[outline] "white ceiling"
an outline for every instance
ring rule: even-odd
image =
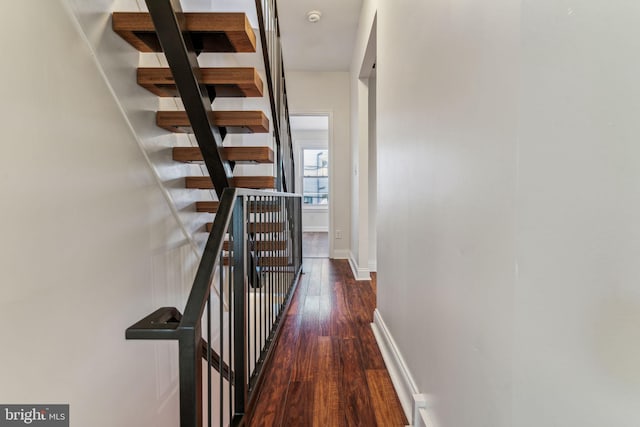
[[[286,71],[349,71],[354,46],[362,0],[276,0],[280,22],[281,38]],[[211,10],[221,12],[246,12],[253,27],[257,28],[257,18],[255,0],[181,0],[183,11],[200,11]],[[320,21],[312,24],[306,19],[307,11],[318,10],[323,13]],[[143,0],[135,0],[139,3],[144,4]]]
[[[284,59],[286,71],[347,71],[350,66],[354,45],[362,0],[277,0]],[[318,10],[322,12],[322,16],[319,22],[313,24],[307,21],[306,14],[312,10]]]

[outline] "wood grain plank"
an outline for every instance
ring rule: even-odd
[[[199,201],[201,202],[196,202],[196,210],[197,212],[201,212],[216,213],[219,207],[219,202],[217,201]]]
[[[262,189],[271,189],[275,188],[275,177],[271,176],[237,176],[232,179],[232,186],[241,188]]]
[[[378,425],[387,427],[404,426],[408,424],[405,414],[401,409],[400,401],[398,399],[390,377],[386,370],[367,370],[366,373],[368,388],[376,420]],[[389,400],[395,397],[395,401],[389,403]]]
[[[269,120],[262,111],[213,111],[208,114],[212,124],[219,127],[225,127],[229,133],[269,133]],[[173,133],[192,133],[191,125],[185,111],[158,111],[156,114],[156,125]]]
[[[333,295],[329,294],[330,295],[321,295],[319,298],[319,310],[318,314],[319,328],[319,334],[322,336],[334,336],[338,335],[338,331],[336,325],[333,321],[334,316],[333,309],[335,305],[333,299]]]
[[[249,226],[249,232],[254,233],[278,233],[284,230],[284,223],[250,223]],[[210,232],[214,223],[206,223],[206,231]]]
[[[261,408],[269,407],[264,416],[265,422],[253,421],[250,425],[287,427],[292,426],[338,426],[393,427],[407,424],[403,411],[389,378],[368,320],[374,308],[375,296],[370,283],[354,281],[347,261],[316,258],[305,258],[303,262],[304,275],[298,287],[290,311],[292,317],[298,319],[298,332],[294,342],[289,344],[288,355],[282,359],[274,359],[273,367],[277,370],[283,368],[290,372],[286,398],[282,398],[283,393],[282,376],[278,387],[268,389],[270,394],[277,393],[280,399],[264,396],[268,403],[262,404]],[[322,315],[330,310],[330,324],[323,326]],[[252,420],[264,419],[258,409]]]
[[[207,67],[200,69],[200,83],[206,85],[209,90],[214,89],[217,97],[263,97],[263,83],[256,69],[248,67]],[[165,67],[146,67],[137,69],[137,82],[141,86],[160,97],[175,97],[179,96],[171,70]]]
[[[386,369],[386,366],[382,357],[382,355],[378,346],[370,324],[366,324],[364,325],[359,325],[356,329],[358,339],[360,343],[360,349],[364,369]]]
[[[222,154],[224,159],[238,163],[273,163],[274,157],[273,151],[270,147],[262,146],[246,146],[242,147],[222,147]],[[199,147],[174,147],[172,150],[172,157],[174,161],[188,163],[199,162],[203,162],[203,158],[202,153]]]
[[[359,355],[357,339],[341,339],[341,346],[342,374],[340,389],[342,408],[345,414],[348,425],[370,426],[374,427],[378,425],[375,419],[374,412],[371,404],[366,377]]]
[[[264,188],[275,188],[275,178],[271,176],[243,176],[241,177],[236,177],[232,178],[232,186],[240,188],[251,188],[255,189]],[[209,176],[190,176],[185,178],[185,188],[194,189],[214,189],[213,184]]]
[[[290,383],[285,400],[285,409],[280,426],[309,426],[313,425],[313,418],[314,398],[315,392],[313,382],[307,381],[294,381]]]
[[[310,261],[311,266],[312,266],[309,272],[310,276],[309,286],[307,291],[307,295],[312,296],[321,296],[322,278],[322,259],[317,259]]]
[[[303,232],[303,257],[324,258],[328,258],[329,254],[329,241],[327,232]]]
[[[256,52],[256,36],[250,24],[248,19],[244,13],[196,13],[191,12],[183,14],[186,31],[190,32],[194,44],[203,52]],[[149,12],[115,12],[112,16],[112,29],[135,48],[142,52],[162,52],[161,47],[155,32],[155,28]]]
[[[248,204],[251,212],[257,213],[270,212],[276,212],[280,209],[279,205],[268,203],[263,203],[252,202]],[[206,213],[216,213],[219,206],[219,202],[215,201],[201,201],[196,203],[196,211]]]
[[[346,286],[344,290],[345,292],[345,300],[347,303],[349,312],[352,317],[352,320],[357,323],[365,323],[370,324],[373,320],[373,312],[375,307],[371,303],[370,298],[367,298],[366,292],[370,291],[370,286],[366,283],[353,281],[350,286]]]
[[[253,414],[259,414],[253,417],[248,421],[247,425],[257,427],[268,427],[280,425],[285,411],[285,405],[282,404],[283,396],[286,396],[290,381],[293,363],[298,346],[299,326],[299,316],[288,314],[285,318],[282,331],[275,348],[274,359],[279,364],[277,369],[273,369],[269,370],[268,375],[261,390]]]
[[[313,381],[315,377],[315,370],[314,368],[317,364],[317,346],[319,327],[317,313],[319,302],[318,297],[306,295],[300,321],[300,341],[299,348],[292,374],[292,381]]]
[[[324,426],[337,427],[344,425],[344,418],[340,411],[339,375],[341,362],[339,352],[339,340],[334,337],[323,337],[317,338],[317,356],[315,369],[316,373],[314,395],[313,426],[324,427]]]
[[[276,267],[289,266],[289,258],[285,256],[260,256],[257,263],[261,267],[270,267],[274,266]],[[223,265],[227,266],[230,265],[230,258],[225,256],[223,259]]]
[[[288,314],[301,314],[303,305],[306,297],[306,290],[308,286],[310,276],[304,272],[308,269],[307,268],[305,263],[303,260],[303,269],[297,291],[293,295]]]
[[[344,338],[351,338],[356,337],[356,333],[345,296],[344,288],[345,286],[342,281],[336,281],[333,286],[335,297],[335,302],[332,319],[332,330],[336,331],[337,335]]]
[[[340,396],[338,383],[334,380],[315,382],[314,398],[313,419],[313,427],[339,427],[345,425],[345,416],[340,411]]]

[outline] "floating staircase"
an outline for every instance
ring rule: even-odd
[[[268,147],[223,147],[223,153],[227,160],[237,163],[273,163],[274,159],[274,154],[272,149]],[[173,150],[173,160],[186,163],[198,163],[203,161],[202,151],[197,147],[175,147]]]
[[[262,222],[250,224],[248,232],[253,234],[268,233],[280,233],[285,231],[285,226],[283,222]],[[207,223],[206,226],[207,231],[211,231],[213,223]]]
[[[232,178],[232,186],[240,188],[261,189],[271,189],[275,188],[275,178],[271,176],[242,176]],[[209,177],[205,176],[190,176],[185,178],[185,187],[191,189],[214,189],[213,183]]]
[[[263,83],[258,73],[254,68],[232,68],[200,68],[201,83],[205,85],[209,93],[215,92],[218,97],[263,97]],[[160,97],[179,97],[173,77],[170,68],[139,68],[137,72],[137,81],[139,85]]]
[[[210,115],[214,125],[226,129],[228,133],[269,133],[269,121],[262,111],[213,111]],[[191,125],[185,111],[159,111],[156,115],[156,124],[160,127],[172,132],[181,133],[192,133]]]
[[[161,307],[127,329],[127,339],[145,339],[178,340],[179,350],[180,426],[185,427],[202,427],[207,414],[207,425],[243,426],[260,393],[260,374],[268,363],[302,268],[302,197],[285,193],[294,191],[294,163],[276,5],[270,0],[255,3],[262,45],[260,63],[264,65],[264,82],[255,68],[226,67],[202,68],[197,59],[202,52],[256,52],[257,39],[245,13],[182,13],[179,0],[145,0],[149,12],[115,12],[112,17],[113,30],[140,52],[163,52],[169,67],[137,68],[137,84],[160,98],[180,98],[183,111],[157,111],[155,119],[158,127],[172,133],[192,133],[197,146],[179,146],[172,149],[173,161],[184,163],[201,163],[206,176],[184,176],[184,191],[206,194],[209,189],[213,200],[197,201],[195,210],[214,219],[203,227],[209,234],[183,314],[175,307]],[[214,100],[223,97],[265,97],[264,108],[270,111],[213,111]],[[268,135],[268,146],[252,147],[234,145],[226,136],[233,133],[260,133]],[[254,175],[260,175],[255,165],[275,164],[269,172],[277,176],[242,176],[233,170],[238,163],[243,171],[254,168]],[[219,386],[235,390],[225,399],[216,399],[211,369],[219,371]],[[210,316],[214,290],[217,295],[218,316]],[[217,326],[220,338],[216,348],[212,338]],[[279,191],[254,191],[273,188]]]
[[[256,37],[247,18],[244,13],[184,13],[185,28],[190,34],[196,51],[203,52],[256,52]],[[141,52],[162,52],[152,19],[149,13],[143,12],[117,12],[112,15],[113,30],[134,47]]]
[[[188,32],[196,52],[256,52],[256,37],[245,13],[184,13],[184,29]],[[256,69],[248,67],[210,67],[197,70],[198,83],[205,88],[210,99],[224,97],[263,97],[265,85]],[[150,14],[145,12],[115,12],[112,18],[112,29],[132,46],[141,52],[163,52]],[[270,133],[270,121],[263,111],[216,111],[208,112],[210,122],[219,129],[222,137],[231,133]],[[159,97],[180,97],[172,71],[169,67],[137,68],[137,84]],[[274,150],[269,146],[247,147],[224,146],[217,149],[221,157],[232,165],[239,164],[274,164]],[[170,132],[181,133],[193,133],[186,111],[158,111],[156,115],[156,125]],[[234,176],[228,180],[230,186],[255,189],[276,189],[276,179],[272,176]],[[173,147],[173,161],[188,163],[204,162],[201,147]],[[186,176],[184,189],[215,189],[210,176]],[[215,214],[218,201],[201,201],[196,204],[198,212]]]
[[[260,213],[262,214],[278,212],[280,210],[280,206],[276,204],[265,202],[253,202],[249,204],[248,208],[251,213]],[[219,206],[219,202],[215,201],[211,201],[207,202],[196,202],[196,211],[201,212],[216,213]]]

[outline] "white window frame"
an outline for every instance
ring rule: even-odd
[[[296,149],[297,153],[297,164],[301,166],[298,170],[296,178],[296,186],[300,189],[299,193],[303,195],[303,183],[304,171],[302,168],[304,164],[303,154],[305,149],[320,149],[329,150],[329,146],[326,141],[318,140],[298,140]],[[324,212],[328,213],[331,199],[331,157],[329,152],[329,158],[328,195],[328,203],[325,205],[314,205],[302,204],[303,211]]]

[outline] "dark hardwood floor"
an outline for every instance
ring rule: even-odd
[[[355,281],[347,261],[324,258],[304,258],[304,272],[285,319],[272,364],[266,372],[265,381],[249,426],[308,427],[344,426],[383,427],[403,426],[408,425],[377,345],[370,325],[376,303],[375,290],[375,276],[373,282]]]
[[[303,232],[303,256],[306,258],[329,258],[329,249],[328,232]]]

